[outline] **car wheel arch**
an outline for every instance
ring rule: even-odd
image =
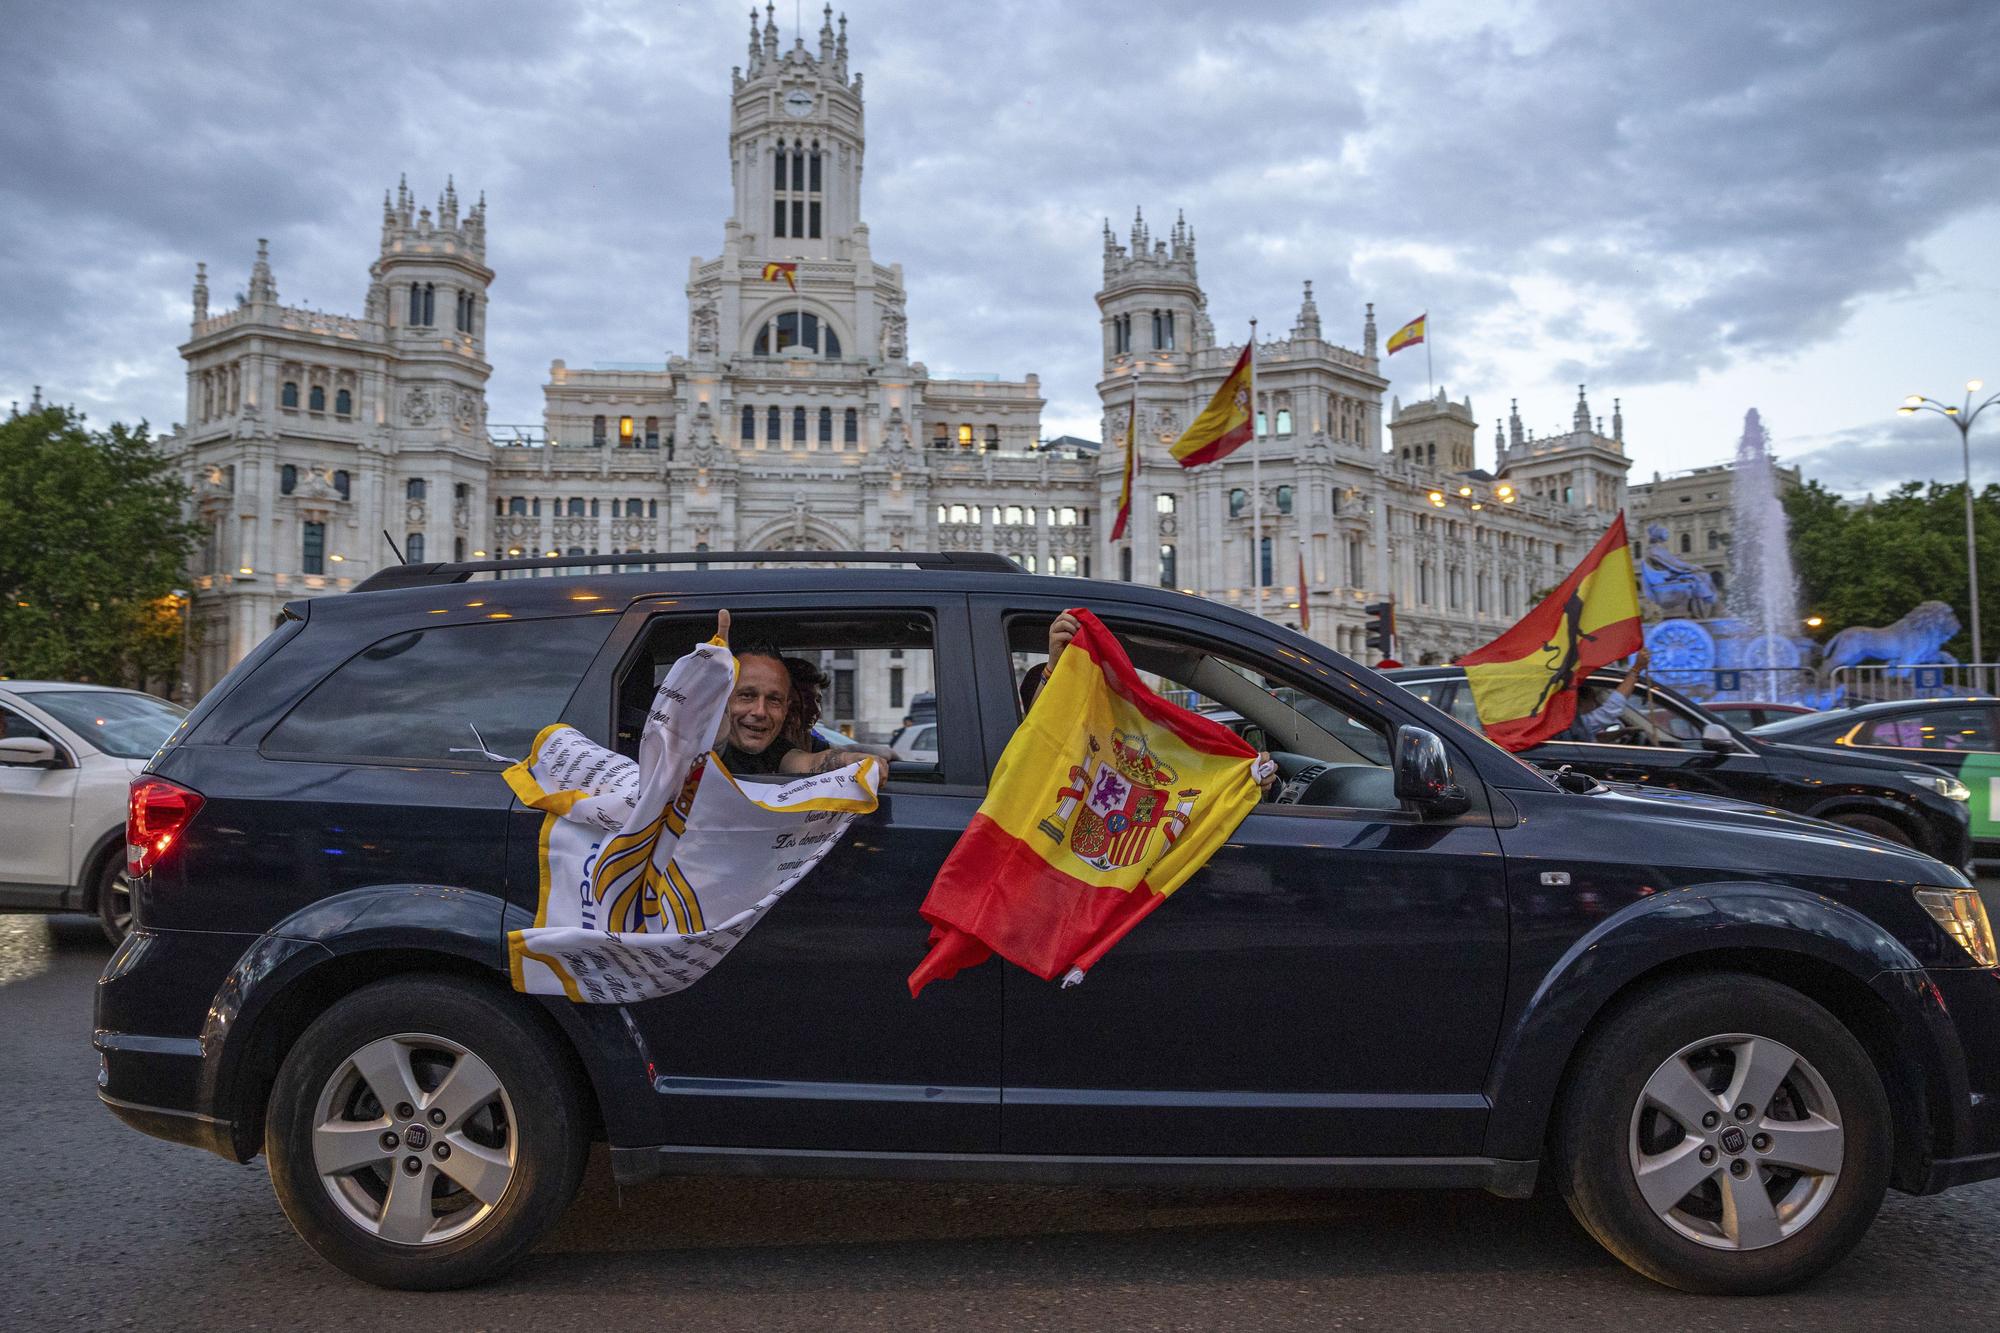
[[[121,825],[100,836],[83,860],[76,885],[78,910],[93,914],[99,911],[97,896],[101,877],[111,859],[115,856],[121,858],[125,855],[125,828]]]
[[[1851,795],[1831,798],[1806,812],[1812,817],[1829,822],[1838,822],[1842,815],[1867,815],[1892,824],[1910,840],[1912,847],[1922,851],[1929,840],[1923,820],[1912,808],[1886,798]]]
[[[1689,973],[1734,971],[1765,977],[1800,991],[1845,1022],[1883,1069],[1895,1116],[1897,1188],[1913,1188],[1934,1150],[1947,1150],[1955,1127],[1933,1122],[1932,1109],[1957,1106],[1966,1080],[1961,1060],[1932,1027],[1948,1020],[1907,995],[1894,1002],[1870,981],[1886,974],[1922,975],[1918,962],[1860,913],[1779,885],[1731,884],[1683,890],[1634,903],[1576,942],[1539,982],[1531,998],[1503,1033],[1487,1088],[1493,1110],[1486,1141],[1489,1155],[1521,1159],[1541,1153],[1566,1077],[1589,1034],[1622,1004],[1662,980]],[[1787,925],[1768,923],[1773,899],[1786,905]]]

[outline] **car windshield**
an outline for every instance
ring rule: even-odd
[[[103,752],[123,758],[148,758],[157,750],[184,717],[186,709],[149,695],[122,691],[52,690],[27,695],[31,702]]]

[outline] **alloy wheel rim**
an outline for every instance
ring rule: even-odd
[[[106,883],[103,891],[109,896],[110,908],[106,915],[113,928],[121,935],[129,933],[132,922],[132,889],[129,875],[122,870],[114,873]]]
[[[1659,1066],[1641,1089],[1628,1126],[1628,1160],[1641,1197],[1659,1219],[1681,1236],[1710,1248],[1742,1252],[1775,1245],[1811,1225],[1837,1187],[1844,1156],[1845,1133],[1838,1105],[1827,1083],[1810,1062],[1782,1042],[1751,1034],[1729,1032],[1687,1044]]]
[[[393,1244],[417,1247],[442,1243],[477,1227],[500,1204],[516,1172],[518,1139],[511,1098],[490,1065],[459,1043],[429,1033],[399,1033],[369,1042],[342,1061],[323,1086],[314,1110],[311,1135],[315,1171],[331,1199],[347,1219],[369,1234]]]

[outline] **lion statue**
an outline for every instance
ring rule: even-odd
[[[1844,629],[1828,640],[1820,667],[1826,671],[1867,661],[1878,661],[1900,666],[1956,662],[1953,656],[1942,651],[1942,644],[1958,632],[1960,625],[1951,607],[1941,600],[1923,601],[1890,626],[1877,627],[1857,626]]]

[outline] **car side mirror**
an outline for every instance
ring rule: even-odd
[[[1733,736],[1727,727],[1719,723],[1709,722],[1703,726],[1700,739],[1702,748],[1707,751],[1722,753],[1734,752],[1737,747]]]
[[[1421,727],[1405,724],[1397,728],[1392,758],[1394,794],[1400,799],[1412,802],[1427,816],[1448,817],[1463,813],[1471,804],[1468,792],[1454,780],[1448,752],[1443,741],[1436,733]]]
[[[0,740],[0,764],[18,766],[33,766],[53,763],[56,757],[55,748],[49,741],[37,738],[18,737]]]

